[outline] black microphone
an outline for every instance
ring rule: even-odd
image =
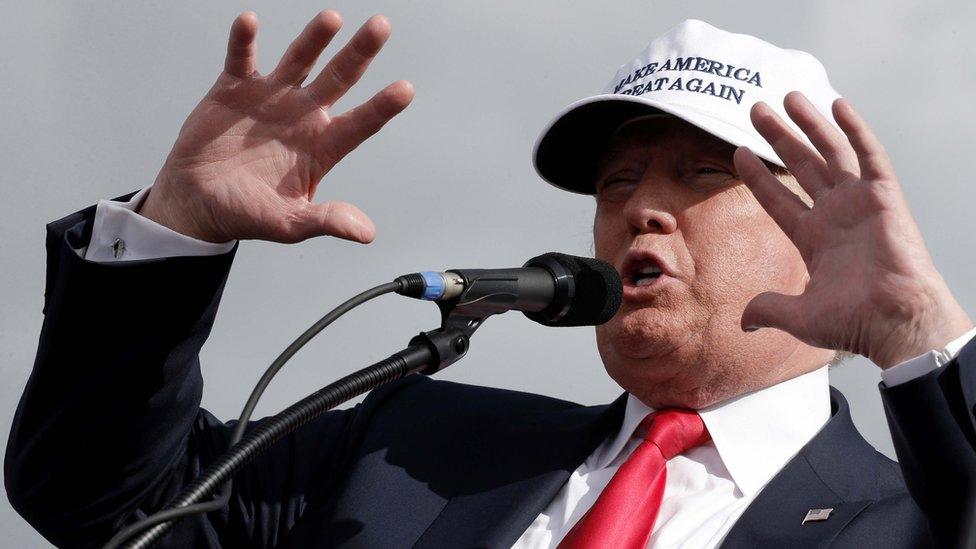
[[[336,307],[302,334],[269,366],[244,406],[238,425],[246,425],[259,399],[272,379],[292,356],[319,332],[345,313],[369,300],[394,291],[403,295],[438,302],[447,325],[412,338],[408,347],[315,392],[276,415],[265,419],[259,427],[246,433],[242,428],[233,432],[231,448],[217,458],[167,505],[167,509],[145,518],[118,532],[105,546],[116,548],[133,536],[140,534],[129,546],[148,547],[154,544],[185,516],[211,511],[222,505],[233,476],[258,454],[314,418],[351,398],[407,375],[418,373],[432,375],[466,355],[471,334],[487,316],[513,310],[523,311],[528,318],[548,326],[578,326],[603,324],[616,313],[622,301],[622,284],[620,276],[612,266],[602,261],[556,253],[548,253],[529,260],[522,268],[502,269],[460,269],[443,272],[412,273],[367,290]],[[220,490],[215,499],[210,499],[215,490]]]
[[[612,266],[600,260],[552,252],[530,259],[522,268],[494,269],[454,269],[444,272],[424,272],[408,274],[395,279],[402,285],[397,293],[411,297],[440,302],[452,311],[475,317],[484,317],[512,310],[519,310],[532,320],[548,326],[577,326],[598,325],[606,322],[618,311],[622,298],[622,284],[620,276]]]

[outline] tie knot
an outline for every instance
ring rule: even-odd
[[[710,436],[701,418],[697,412],[691,410],[677,409],[666,409],[651,414],[644,419],[641,424],[644,440],[652,443],[660,449],[665,459],[668,460],[692,448],[705,443],[710,440]]]

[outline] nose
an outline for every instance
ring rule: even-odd
[[[668,206],[669,201],[662,194],[663,190],[661,185],[654,185],[645,181],[640,184],[638,189],[630,196],[625,206],[624,214],[633,235],[653,233],[668,234],[675,232],[677,223]]]

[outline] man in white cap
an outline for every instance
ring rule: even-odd
[[[669,31],[617,72],[604,94],[578,101],[558,116],[540,138],[534,161],[541,176],[559,188],[596,196],[595,254],[618,268],[625,282],[623,307],[596,335],[604,366],[626,392],[610,406],[586,407],[546,397],[410,377],[371,395],[356,409],[328,413],[274,447],[235,479],[233,496],[223,511],[184,519],[164,542],[167,546],[388,547],[913,547],[965,543],[974,510],[976,362],[972,323],[933,266],[881,145],[847,102],[840,100],[814,57],[688,20]],[[340,26],[338,14],[323,11],[308,25],[268,77],[254,69],[255,15],[240,15],[232,29],[225,72],[187,121],[154,186],[119,201],[106,201],[50,225],[46,317],[37,361],[11,433],[5,476],[11,502],[48,540],[68,547],[102,543],[121,527],[156,511],[225,448],[231,428],[199,408],[201,383],[197,353],[207,337],[238,239],[292,242],[323,234],[369,243],[374,227],[351,204],[310,202],[322,175],[409,103],[413,89],[399,81],[349,112],[334,117],[328,109],[359,78],[390,32],[385,18],[373,17],[307,86],[301,87],[316,59]],[[881,389],[901,465],[879,455],[855,432],[844,397],[827,385],[827,365],[839,352],[860,353],[884,369]],[[112,346],[91,345],[109,333]]]

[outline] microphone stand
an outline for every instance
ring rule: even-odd
[[[185,487],[166,508],[173,509],[192,505],[203,501],[258,455],[286,436],[320,415],[344,402],[378,387],[412,374],[432,375],[457,361],[467,354],[471,336],[487,317],[504,311],[496,306],[477,301],[466,303],[456,298],[452,300],[437,303],[442,313],[442,324],[440,328],[419,334],[411,339],[407,347],[387,358],[346,376],[297,402],[276,415],[267,418],[208,466],[196,479]],[[125,544],[128,549],[142,549],[151,547],[157,543],[173,528],[181,517],[162,521]]]

